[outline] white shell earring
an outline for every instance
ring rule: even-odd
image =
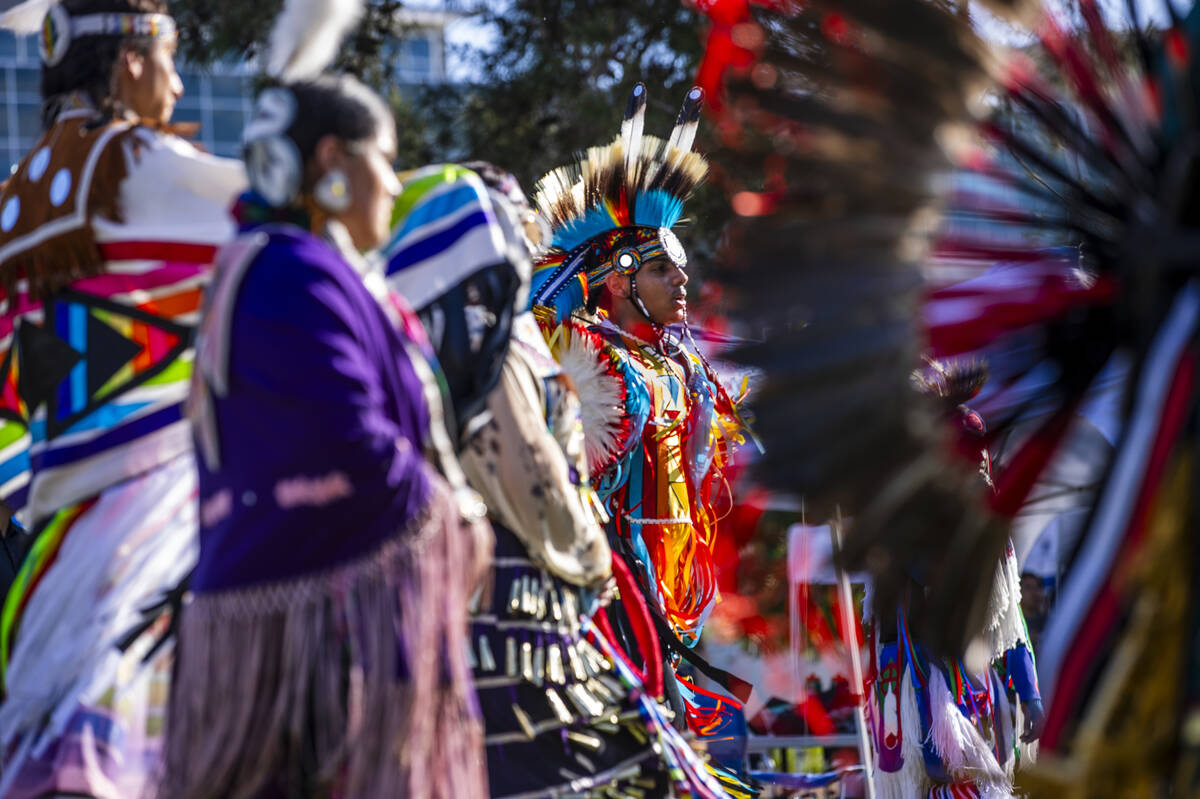
[[[345,173],[339,169],[332,169],[324,174],[315,184],[313,190],[313,198],[318,207],[330,214],[339,214],[348,210],[350,203],[348,181]]]

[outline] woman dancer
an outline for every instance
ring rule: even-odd
[[[139,797],[161,754],[162,706],[171,665],[169,648],[156,646],[169,619],[163,600],[195,563],[196,483],[189,426],[182,413],[191,368],[193,332],[216,249],[235,235],[227,209],[246,183],[241,163],[200,153],[168,124],[182,87],[173,62],[175,26],[162,0],[66,0],[60,4],[30,2],[7,12],[2,23],[21,31],[39,29],[45,132],[0,192],[0,496],[37,537],[4,603],[0,644],[5,694],[0,708],[1,796]]]
[[[390,163],[395,153],[395,126],[383,101],[349,77],[314,77],[326,60],[279,49],[291,32],[330,24],[328,14],[345,8],[340,2],[318,11],[292,2],[279,22],[270,59],[280,83],[262,92],[245,138],[252,191],[238,205],[243,234],[223,254],[202,326],[193,408],[200,462],[200,555],[179,625],[177,667],[169,709],[165,795],[177,799],[254,796],[443,797],[485,796],[482,747],[465,651],[467,600],[491,542],[478,497],[453,489],[425,458],[432,454],[450,479],[459,474],[441,427],[440,397],[423,358],[421,331],[398,301],[370,292],[359,253],[383,242],[397,185]],[[340,37],[320,32],[330,57]]]

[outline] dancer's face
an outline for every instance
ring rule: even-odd
[[[164,124],[170,121],[178,100],[183,94],[183,84],[176,70],[174,60],[175,42],[156,38],[147,51],[128,47],[123,50],[118,60],[115,78],[117,97],[125,107],[143,119]]]
[[[680,324],[686,320],[686,287],[688,277],[684,270],[667,257],[658,257],[644,263],[635,274],[637,294],[653,322],[659,325]]]
[[[390,131],[384,131],[372,139],[347,144],[340,142],[330,148],[326,157],[327,167],[339,169],[345,174],[350,201],[347,210],[335,216],[346,228],[355,246],[362,251],[374,250],[386,241],[389,231],[394,199],[400,192],[401,186],[392,167],[396,154],[395,135]]]

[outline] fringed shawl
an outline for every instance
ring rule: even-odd
[[[482,799],[486,794],[481,734],[465,650],[468,595],[479,554],[449,490],[440,481],[424,512],[374,552],[327,572],[269,585],[197,595],[182,609],[168,726],[166,772],[160,795],[177,799],[232,799],[257,796],[268,785],[296,797],[336,795],[348,799],[427,797],[434,799]],[[297,531],[297,535],[337,535],[333,530]]]

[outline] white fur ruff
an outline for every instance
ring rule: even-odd
[[[321,74],[332,62],[345,35],[360,19],[363,9],[363,0],[287,0],[271,33],[267,57],[267,73],[286,82],[311,79]]]
[[[596,475],[616,457],[622,444],[621,432],[624,415],[624,394],[621,380],[606,369],[607,356],[592,336],[567,331],[564,327],[562,341],[556,345],[556,355],[563,371],[573,382],[580,400],[587,459],[591,475]]]

